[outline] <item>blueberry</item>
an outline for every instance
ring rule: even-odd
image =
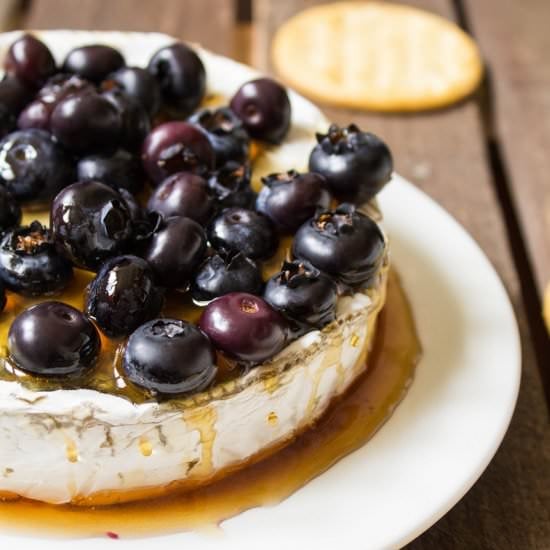
[[[336,286],[333,281],[306,261],[296,260],[292,262],[284,262],[281,271],[270,278],[266,284],[263,297],[272,307],[278,310],[290,320],[307,327],[321,328],[335,319],[335,312],[337,297]]]
[[[227,256],[216,254],[207,258],[197,271],[194,278],[190,289],[193,300],[198,303],[208,302],[218,297],[231,292],[246,292],[252,294],[260,294],[263,287],[263,282],[260,270],[255,262],[242,254],[239,253]]]
[[[214,200],[211,195],[205,180],[198,175],[186,172],[180,172],[168,177],[152,194],[147,205],[148,210],[158,212],[166,218],[174,216],[188,217],[201,224],[207,223],[213,214],[214,208]]]
[[[343,203],[334,210],[323,211],[307,222],[297,231],[293,244],[293,253],[296,258],[308,261],[318,269],[336,279],[347,288],[352,288],[369,283],[378,270],[384,257],[385,241],[382,231],[372,219],[356,210],[352,204]]]
[[[17,121],[17,117],[21,111],[27,104],[31,100],[33,95],[31,91],[20,82],[17,78],[11,77],[4,77],[0,82],[0,138],[15,129]]]
[[[56,196],[52,204],[50,217],[51,225],[58,248],[64,256],[78,266],[86,269],[95,270],[108,258],[121,254],[127,246],[132,235],[132,223],[131,212],[121,194],[107,185],[89,180],[88,182],[78,182],[67,187]]]
[[[220,167],[230,161],[243,164],[248,160],[249,146],[250,139],[240,119],[228,107],[223,107],[213,110],[206,109],[190,117],[189,122],[201,128],[205,133],[214,151],[216,160],[216,167]]]
[[[4,310],[7,301],[4,286],[0,279],[0,312]]]
[[[206,72],[200,59],[192,49],[181,43],[176,43],[158,50],[152,57],[148,66],[149,72],[156,78],[161,90],[163,107],[171,115],[177,117],[185,117],[198,107],[205,93],[206,87]]]
[[[63,72],[74,73],[88,80],[97,84],[101,82],[106,76],[124,66],[125,60],[119,51],[109,46],[96,44],[75,48],[69,52],[63,63]]]
[[[195,326],[185,321],[173,319],[156,319],[148,322],[140,327],[130,336],[124,353],[123,368],[127,377],[131,382],[155,395],[170,396],[200,392],[208,387],[215,378],[217,370],[214,351],[207,337]]]
[[[216,198],[218,206],[222,208],[233,207],[239,207],[252,209],[256,201],[256,194],[251,187],[251,173],[249,164],[239,164],[231,161],[209,175],[207,181],[209,187]]]
[[[193,273],[204,257],[206,250],[206,236],[202,227],[192,219],[183,217],[171,217],[166,220],[152,236],[145,246],[143,256],[149,263],[154,271],[159,284],[169,288],[186,289]]]
[[[7,74],[12,75],[31,87],[36,88],[40,87],[47,79],[55,73],[56,69],[55,61],[48,47],[40,40],[29,34],[25,34],[11,45],[5,57],[4,66]]]
[[[61,100],[54,109],[50,118],[50,128],[56,139],[68,149],[78,155],[106,152],[113,152],[120,144],[123,134],[123,121],[119,111],[109,100],[96,93],[88,93],[69,96]]]
[[[168,122],[158,126],[151,131],[143,143],[142,152],[142,159],[145,170],[155,186],[167,177],[177,172],[187,171],[202,172],[212,168],[214,164],[214,152],[206,136],[196,127],[185,122]]]
[[[10,328],[8,336],[9,357],[18,368],[34,375],[54,377],[72,375],[83,375],[93,367],[98,357],[100,349],[100,340],[97,330],[91,321],[81,312],[66,304],[54,301],[48,301],[30,307],[17,316]]]
[[[3,233],[5,230],[18,225],[21,221],[22,213],[21,208],[15,199],[15,198],[4,186],[0,186],[0,233]]]
[[[293,233],[307,220],[313,216],[318,208],[329,208],[331,198],[327,188],[325,179],[321,175],[314,173],[308,173],[300,174],[295,171],[290,171],[285,173],[272,174],[262,179],[264,186],[257,198],[256,209],[269,217],[281,232]]]
[[[270,258],[277,249],[279,240],[274,226],[270,219],[260,213],[242,208],[234,207],[223,210],[210,224],[208,232],[210,242],[215,249],[224,253],[241,252],[248,257],[255,260],[264,260]]]
[[[373,134],[361,131],[357,126],[353,125],[343,128],[333,124],[326,135],[317,134],[318,143],[312,151],[309,160],[309,169],[323,175],[327,180],[330,191],[339,199],[357,203],[366,202],[376,195],[390,179],[393,168],[393,162],[390,150],[385,143]]]
[[[102,267],[88,288],[86,304],[86,313],[95,320],[98,325],[107,336],[114,337],[128,336],[143,323],[158,316],[163,303],[163,291],[155,284],[152,270],[146,261],[135,256],[127,255],[109,259]]]
[[[119,89],[136,101],[143,107],[150,116],[155,115],[160,107],[161,99],[160,88],[154,76],[145,69],[138,67],[123,67],[107,76],[101,87],[104,90]]]
[[[52,112],[60,101],[66,98],[77,95],[91,93],[95,91],[93,85],[87,81],[75,75],[65,74],[61,73],[56,75],[49,79],[43,87],[38,92],[36,98],[25,107],[21,112],[17,121],[18,127],[22,129],[35,128],[50,131],[50,121]]]
[[[130,151],[139,149],[151,128],[149,117],[145,109],[135,100],[120,90],[115,89],[102,94],[119,112],[122,122],[122,129],[120,139],[120,146]]]
[[[269,306],[262,298],[247,293],[235,292],[218,298],[208,304],[201,316],[199,323],[201,329],[210,339],[216,348],[239,360],[254,363],[259,363],[272,357],[282,350],[286,343],[288,327],[283,317]]]
[[[18,201],[41,201],[50,199],[66,186],[75,180],[75,167],[73,161],[68,155],[51,137],[46,131],[31,129],[16,131],[4,137],[0,142],[0,181],[14,196]]]
[[[56,250],[50,230],[43,227],[39,222],[35,221],[29,226],[19,227],[9,231],[3,236],[0,242],[0,277],[6,287],[15,292],[30,296],[46,295],[61,291],[71,280],[73,272],[71,263],[59,254]]]
[[[230,103],[231,109],[242,121],[245,128],[251,137],[276,144],[280,143],[284,138],[289,130],[291,119],[291,105],[285,88],[270,78],[260,78],[243,84],[233,97]]]
[[[131,193],[137,193],[143,189],[145,181],[145,176],[140,160],[136,156],[125,150],[119,149],[112,155],[92,155],[81,158],[77,165],[77,179],[80,181],[98,181],[106,184],[116,189],[125,189]]]

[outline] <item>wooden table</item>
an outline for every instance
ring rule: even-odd
[[[437,200],[465,226],[483,248],[504,281],[514,305],[520,326],[523,346],[523,373],[520,397],[510,429],[492,463],[470,492],[438,523],[408,546],[412,549],[546,549],[550,548],[550,429],[547,406],[550,395],[550,345],[540,316],[542,288],[550,279],[550,53],[550,4],[549,0],[411,0],[406,2],[452,19],[474,34],[486,59],[489,77],[476,96],[454,107],[429,114],[397,115],[388,116],[326,108],[327,117],[343,124],[352,121],[382,136],[393,149],[397,170]],[[278,25],[300,9],[317,3],[313,0],[256,0],[251,2],[231,0],[34,0],[22,2],[3,0],[13,7],[5,27],[104,29],[162,31],[187,40],[196,41],[217,52],[248,62],[270,72],[269,47],[271,38]]]

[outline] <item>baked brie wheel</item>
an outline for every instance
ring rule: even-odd
[[[308,222],[290,233],[295,237],[292,250],[295,257],[305,259],[281,264],[282,255],[263,263],[264,280],[281,269],[277,285],[300,285],[300,277],[324,277],[334,271],[334,290],[330,311],[323,312],[322,323],[297,318],[292,309],[277,308],[278,290],[268,297],[269,283],[251,307],[270,303],[278,319],[285,320],[285,344],[273,347],[274,354],[265,358],[242,351],[250,342],[233,354],[225,346],[213,312],[209,319],[207,313],[220,299],[212,301],[204,310],[198,325],[209,340],[218,362],[228,360],[236,374],[223,377],[215,374],[215,364],[195,391],[164,392],[162,383],[153,391],[128,367],[131,342],[97,307],[94,311],[88,295],[85,311],[102,331],[96,346],[113,350],[114,392],[104,387],[72,380],[67,384],[52,382],[46,364],[40,369],[27,368],[25,351],[18,330],[24,330],[21,316],[33,309],[23,309],[35,303],[53,299],[49,295],[29,299],[7,284],[7,275],[1,275],[8,290],[7,307],[0,317],[0,498],[18,498],[19,496],[55,504],[103,505],[157,496],[212,481],[274,452],[313,425],[337,398],[367,369],[378,315],[384,304],[389,263],[388,242],[374,218],[378,215],[373,196],[391,177],[391,158],[374,135],[363,133],[351,125],[347,130],[332,126],[326,135],[328,123],[317,108],[290,90],[288,91],[292,118],[283,138],[276,133],[261,134],[253,142],[252,184],[257,190],[272,174],[286,174],[289,179],[295,178],[289,171],[307,172],[308,168],[326,175],[332,195],[338,195],[341,173],[330,180],[331,166],[321,154],[310,156],[312,149],[345,156],[370,147],[364,166],[371,172],[360,182],[360,189],[345,189],[346,204],[334,207],[334,199]],[[45,43],[59,65],[73,49],[90,44],[107,44],[122,54],[127,66],[147,67],[151,56],[175,40],[160,34],[143,33],[44,31],[34,35]],[[206,95],[201,106],[227,105],[231,101],[233,111],[239,113],[235,94],[244,84],[258,77],[254,70],[194,46],[206,70]],[[87,288],[86,284],[94,274],[78,270],[80,297],[54,294],[58,302],[70,302],[81,310],[85,292],[96,292],[105,260],[89,269],[99,273]],[[340,259],[338,248],[330,249],[340,233],[350,236],[353,246],[364,242],[367,248],[352,268],[341,269],[332,264],[349,260],[357,251],[344,248]],[[200,351],[191,348],[179,357],[178,373],[195,364]],[[9,33],[0,36],[1,55],[14,57],[10,47],[22,34]],[[36,218],[48,224],[48,215],[26,207],[25,198],[20,199],[25,212],[23,222]],[[19,237],[17,246],[31,247],[41,229]],[[64,143],[66,128],[57,119],[53,132],[57,143]],[[69,257],[77,269],[89,266],[73,249]],[[321,233],[334,235],[319,248],[311,244]],[[168,309],[177,294],[170,289],[164,297]],[[209,224],[209,247],[220,237]],[[270,213],[268,201],[255,202],[259,211]],[[51,221],[52,231],[58,239],[60,222]],[[353,241],[353,230],[367,236],[363,241]],[[168,314],[164,311],[150,315],[145,321]],[[155,267],[155,255],[143,255]],[[17,72],[17,59],[6,68]],[[350,197],[362,208],[351,206],[346,199]],[[66,60],[63,68],[78,72]],[[115,344],[109,343],[109,333],[116,334]],[[79,335],[85,334],[88,325],[82,325]],[[282,238],[279,253],[289,238]],[[170,286],[165,276],[160,286]],[[132,399],[143,388],[142,398]],[[7,154],[0,144],[0,157]],[[247,127],[254,138],[254,126]],[[154,180],[154,170],[147,173]]]

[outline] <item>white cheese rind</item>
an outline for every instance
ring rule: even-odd
[[[256,368],[238,381],[214,388],[211,392],[180,402],[134,404],[123,398],[90,390],[29,391],[16,382],[0,381],[0,491],[53,503],[65,503],[108,492],[123,494],[134,489],[162,486],[188,478],[201,479],[241,462],[290,437],[313,422],[323,412],[334,397],[344,391],[365,367],[360,360],[372,335],[368,332],[377,314],[386,279],[382,276],[379,290],[372,299],[361,293],[338,300],[338,321],[321,332],[314,331],[294,342],[269,363]],[[303,170],[314,141],[314,132],[327,124],[319,109],[291,91],[292,127],[288,138],[282,146],[268,150],[260,159],[254,171],[259,175],[294,168]],[[160,34],[46,31],[39,33],[59,61],[75,46],[93,43],[107,43],[120,49],[130,65],[144,65],[155,50],[175,40]],[[200,49],[198,50],[207,70],[209,92],[230,97],[242,83],[258,75],[250,68]],[[0,58],[16,37],[17,33],[0,34]]]

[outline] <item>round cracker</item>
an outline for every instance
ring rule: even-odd
[[[275,68],[284,80],[294,88],[318,101],[334,105],[383,111],[414,111],[446,106],[470,94],[479,84],[483,72],[481,58],[475,42],[455,24],[439,16],[411,7],[370,2],[344,2],[318,6],[305,10],[284,23],[275,35],[272,52]]]

